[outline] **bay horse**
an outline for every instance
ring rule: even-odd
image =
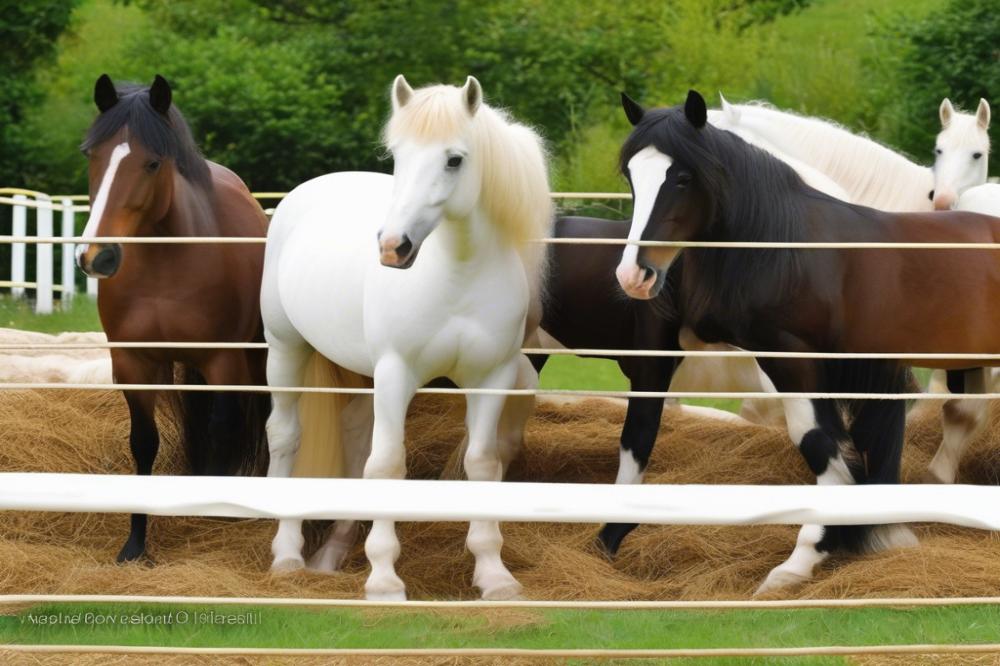
[[[127,85],[117,88],[106,73],[97,80],[93,96],[99,112],[81,145],[88,162],[91,212],[82,237],[97,240],[77,245],[75,258],[81,271],[98,280],[98,312],[109,342],[251,342],[264,340],[258,298],[263,262],[263,247],[250,244],[105,244],[98,237],[205,236],[264,237],[267,218],[240,178],[223,166],[204,160],[182,115],[172,101],[171,86],[158,74],[150,87]],[[265,394],[222,392],[187,392],[177,401],[184,444],[193,473],[218,475],[255,472],[264,464],[266,442],[263,429],[271,399]],[[227,349],[111,349],[114,382],[121,384],[160,384],[173,382],[175,363],[184,382],[228,385],[264,383],[265,350]],[[159,396],[157,391],[125,390],[131,422],[129,442],[138,475],[151,475],[159,445],[159,433],[154,416]],[[146,553],[147,516],[133,513],[129,537],[117,556],[118,563],[137,559]]]
[[[973,250],[856,249],[834,250],[727,250],[711,248],[685,249],[628,245],[617,272],[623,289],[633,298],[654,299],[668,280],[677,281],[682,325],[680,339],[687,349],[706,344],[725,344],[751,350],[863,353],[997,353],[1000,349],[1000,313],[989,305],[1000,298],[1000,267],[991,253]],[[904,242],[1000,242],[1000,219],[968,212],[888,213],[835,200],[806,186],[790,167],[732,134],[708,125],[704,98],[692,90],[683,106],[647,111],[623,94],[623,107],[634,128],[622,147],[620,169],[632,186],[636,202],[629,237],[633,241]],[[896,483],[902,442],[903,403],[895,399],[838,405],[832,400],[784,399],[789,434],[820,483]],[[902,363],[769,358],[758,361],[766,377],[782,392],[867,390],[890,393],[902,391]],[[836,548],[862,549],[914,542],[911,534],[900,526],[803,527],[791,558],[771,571],[760,592],[811,577],[814,567]],[[922,366],[962,371],[969,368],[969,360],[927,360]],[[678,254],[684,254],[679,276],[670,271]],[[841,409],[854,416],[849,426],[844,424]]]
[[[268,232],[261,302],[269,353],[266,378],[270,386],[301,386],[305,368],[315,350],[333,366],[329,383],[340,386],[361,384],[373,377],[374,396],[357,396],[336,413],[331,426],[341,431],[345,473],[372,479],[405,477],[404,422],[407,408],[418,387],[442,376],[465,388],[503,389],[536,387],[537,375],[521,351],[530,301],[542,282],[544,251],[531,240],[549,235],[552,218],[545,153],[540,139],[532,130],[484,103],[480,83],[470,76],[462,87],[439,85],[413,90],[400,74],[391,87],[392,113],[384,132],[384,143],[395,159],[393,175],[357,172],[327,174],[296,187],[277,207]],[[468,479],[499,481],[518,441],[497,437],[506,396],[486,393],[466,395],[468,440],[464,463]],[[501,560],[502,539],[497,522],[472,521],[466,544],[475,557],[474,583],[488,600],[516,597],[522,589]],[[372,569],[364,587],[369,599],[405,599],[405,586],[393,567],[401,549],[392,520],[375,520],[364,547]],[[269,476],[288,476],[294,467],[302,433],[311,427],[298,413],[298,393],[277,393],[267,428],[271,458]],[[301,521],[282,520],[272,543],[274,571],[303,566]],[[337,566],[350,530],[339,524],[320,551],[323,568]]]

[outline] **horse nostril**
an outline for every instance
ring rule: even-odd
[[[642,266],[643,272],[643,281],[646,281],[655,276],[655,270],[650,267],[646,266]]]
[[[402,242],[395,248],[396,255],[401,258],[406,257],[409,255],[413,248],[413,245],[410,239],[404,234]]]
[[[931,189],[928,195],[928,199],[932,201],[933,201],[934,197],[934,191],[935,190]]]
[[[120,266],[121,260],[121,249],[117,244],[105,247],[98,252],[91,263],[91,270],[96,273],[109,277],[115,274]]]

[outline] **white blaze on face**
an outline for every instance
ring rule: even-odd
[[[121,161],[131,152],[128,142],[123,142],[115,147],[112,152],[92,207],[89,218],[83,233],[83,238],[91,238],[95,237],[106,206],[108,197]],[[75,254],[78,263],[88,248],[88,244],[81,244],[76,247]]]
[[[652,146],[648,146],[635,154],[627,163],[634,193],[633,214],[628,239],[636,241],[640,240],[647,225],[660,189],[666,178],[666,174],[672,163],[670,158]],[[623,289],[628,293],[640,288],[644,280],[644,271],[637,263],[639,245],[626,245],[616,273]]]

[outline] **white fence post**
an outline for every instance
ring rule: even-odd
[[[26,247],[24,243],[14,243],[11,249],[11,281],[16,284],[25,282],[25,265]],[[26,220],[26,207],[22,205],[14,205],[12,215],[12,236],[25,236],[27,227]],[[23,297],[25,290],[23,286],[15,286],[10,289],[13,297]],[[19,194],[12,197],[18,201],[27,201],[27,196]]]
[[[71,300],[75,293],[75,245],[71,243],[62,243],[61,272],[61,300],[64,304]],[[61,202],[63,206],[61,235],[65,238],[72,238],[75,234],[75,216],[72,199],[64,198]]]
[[[35,309],[36,314],[50,314],[53,309],[53,261],[54,251],[53,242],[36,244],[36,280]],[[41,204],[49,204],[49,206],[36,208],[36,233],[39,238],[54,236],[53,213],[51,206],[51,198],[47,195],[38,194],[35,201]]]

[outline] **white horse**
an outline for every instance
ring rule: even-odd
[[[975,115],[956,111],[949,99],[945,98],[940,104],[939,113],[942,129],[937,136],[935,144],[933,203],[935,209],[945,210],[957,207],[967,211],[959,205],[959,197],[968,189],[986,183],[990,145],[988,131],[991,113],[989,103],[981,98]]]
[[[322,176],[297,187],[278,206],[268,232],[261,302],[269,351],[267,374],[271,386],[297,386],[303,383],[305,367],[314,350],[337,366],[336,383],[344,384],[346,375],[374,377],[375,396],[352,399],[334,427],[341,427],[349,477],[360,475],[358,451],[372,447],[363,471],[365,478],[405,478],[404,419],[415,390],[436,377],[448,377],[460,387],[491,389],[535,388],[538,378],[521,349],[529,303],[542,278],[544,249],[530,240],[548,236],[553,218],[544,149],[536,133],[483,103],[480,84],[470,76],[463,88],[439,85],[414,91],[400,75],[392,86],[393,113],[383,137],[395,160],[393,176],[370,173],[339,173]],[[468,440],[464,461],[468,479],[499,481],[519,438],[498,439],[497,432],[506,397],[494,394],[466,395]],[[473,582],[488,600],[515,597],[522,588],[500,560],[502,539],[497,522],[471,522],[466,543],[476,559]],[[364,546],[372,568],[365,587],[369,599],[405,599],[405,585],[393,569],[400,550],[393,520],[376,520]],[[297,393],[276,393],[268,428],[272,476],[290,475],[301,433]],[[274,570],[303,567],[301,521],[281,521],[272,545]],[[318,564],[335,567],[353,540],[350,526],[339,525],[318,555]]]

